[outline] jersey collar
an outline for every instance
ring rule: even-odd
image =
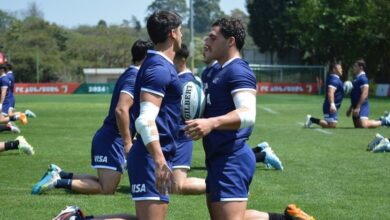
[[[238,57],[234,57],[224,63],[222,67],[223,68],[232,62],[236,59],[240,59],[240,57],[236,56]]]
[[[166,59],[166,60],[172,64],[173,64],[173,61],[169,59],[166,55],[161,52],[153,50],[148,50],[147,53],[156,54],[160,55],[161,56]]]
[[[185,69],[184,71],[178,73],[178,75],[181,75],[187,73],[191,73],[192,75],[192,73],[189,69]]]
[[[340,78],[339,75],[335,74],[336,73],[331,73],[331,75],[333,75],[335,77]]]
[[[127,68],[133,68],[139,70],[141,68],[139,66],[131,65]]]
[[[363,71],[359,73],[356,77],[358,77],[362,75],[367,74]]]

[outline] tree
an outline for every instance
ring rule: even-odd
[[[230,14],[231,17],[234,17],[239,19],[247,26],[249,23],[249,16],[243,11],[239,9],[233,9]]]
[[[49,81],[56,80],[58,72],[57,71],[62,64],[60,46],[58,43],[63,44],[60,39],[59,27],[52,25],[38,17],[32,16],[27,18],[23,21],[14,21],[6,33],[7,51],[12,52],[12,62],[15,64],[16,80],[28,82],[35,81],[35,72],[36,60],[40,58],[40,80],[45,81]]]
[[[188,10],[186,2],[186,0],[155,0],[147,7],[148,15],[145,19],[145,20],[154,12],[158,10],[168,10],[177,12],[182,18],[184,20],[186,19],[188,14]]]
[[[286,15],[286,10],[289,5],[291,5],[291,1],[281,0],[277,1],[271,0],[247,0],[247,8],[249,15],[250,23],[249,21],[248,28],[249,34],[252,36],[255,43],[259,48],[261,52],[271,52],[271,62],[273,62],[272,58],[274,53],[277,52],[279,56],[283,54],[283,52],[289,49],[294,47],[295,41],[294,36],[289,33],[287,29],[288,27],[287,23],[289,22]]]
[[[107,28],[107,24],[106,21],[102,20],[99,20],[97,26],[98,28],[102,28],[103,29]]]
[[[30,2],[28,6],[26,13],[25,11],[25,16],[28,17],[37,17],[42,19],[44,18],[44,14],[39,8],[37,4],[38,3],[33,2]]]
[[[141,29],[142,28],[141,25],[140,21],[133,15],[131,21],[132,27],[134,28],[139,32]]]
[[[209,30],[212,23],[214,21],[218,18],[223,17],[224,15],[223,11],[220,9],[219,4],[220,0],[193,0],[194,18],[194,26],[195,32],[201,33],[205,33]]]
[[[14,20],[15,20],[17,19],[13,17],[7,13],[1,10],[0,11],[0,32],[5,32],[7,28],[9,28],[11,24]]]

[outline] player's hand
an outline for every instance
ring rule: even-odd
[[[194,140],[198,140],[203,137],[209,134],[211,131],[213,127],[211,120],[205,119],[193,119],[195,120],[190,120],[186,121],[187,126],[184,129],[187,136]]]
[[[127,157],[129,152],[133,144],[131,141],[132,140],[128,141],[124,141],[124,148],[126,156],[127,159]]]
[[[166,163],[160,164],[156,163],[155,171],[156,181],[156,187],[159,192],[164,195],[167,195],[172,192],[174,187],[174,183],[173,174],[171,170]]]
[[[334,113],[333,114],[337,112],[337,109],[334,103],[331,103],[330,108],[330,113]]]
[[[352,112],[352,108],[349,108],[346,113],[346,116],[349,117],[350,117]]]
[[[352,113],[354,117],[358,117],[360,112],[360,108],[356,108],[352,110],[354,111]]]

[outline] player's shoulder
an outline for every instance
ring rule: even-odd
[[[357,81],[358,79],[358,82],[365,84],[369,83],[368,82],[368,78],[366,74],[366,73],[362,74],[359,75]]]
[[[10,81],[10,80],[8,76],[4,74],[5,75],[0,76],[0,80],[3,82],[7,82]]]
[[[234,60],[229,64],[224,67],[221,68],[228,73],[224,76],[228,79],[230,78],[235,79],[242,78],[242,79],[246,78],[250,79],[255,80],[255,76],[252,70],[246,61],[239,58],[238,58]]]

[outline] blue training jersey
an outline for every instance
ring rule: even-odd
[[[0,76],[0,87],[2,88],[6,87],[7,89],[4,102],[8,99],[10,98],[10,91],[9,93],[11,82],[9,78],[8,78],[6,74],[2,74],[4,75]]]
[[[337,109],[339,109],[341,105],[343,99],[344,93],[343,83],[340,79],[340,78],[337,74],[331,73],[332,74],[328,74],[326,81],[326,90],[324,103],[326,106],[330,106],[330,104],[329,99],[327,94],[328,94],[329,87],[336,89],[334,95],[334,102],[336,106]]]
[[[224,115],[236,109],[233,100],[233,93],[244,90],[251,90],[256,91],[256,78],[246,61],[239,58],[235,58],[225,63],[222,67],[218,64],[213,66],[208,70],[203,72],[202,77],[206,98],[206,105],[204,115],[205,118],[214,117]],[[217,155],[228,155],[245,147],[245,143],[251,134],[252,132],[252,127],[235,130],[214,130],[208,135],[203,138],[203,144],[205,149],[206,159]]]
[[[118,79],[115,85],[112,96],[109,111],[107,116],[104,121],[104,125],[112,126],[113,127],[119,132],[116,121],[115,109],[118,103],[119,99],[121,93],[125,93],[129,95],[134,99],[134,87],[136,76],[137,76],[138,68],[134,66],[129,66],[125,71]],[[131,119],[130,128],[130,130],[133,137],[135,132],[134,123],[134,119],[132,117]],[[130,107],[129,113],[130,117],[131,117],[131,109]]]
[[[6,74],[10,81],[10,84],[9,91],[13,97],[14,91],[15,81],[15,77],[12,71],[8,71],[7,74]]]
[[[188,70],[178,73],[178,77],[180,81],[183,85],[187,82],[192,81],[198,81],[195,77],[190,70]],[[181,128],[179,132],[179,136],[177,140],[179,142],[183,142],[192,141],[192,139],[186,135],[185,134],[184,127],[186,126],[185,121],[181,116]]]
[[[356,107],[360,99],[362,92],[362,87],[367,86],[368,88],[369,84],[368,79],[365,73],[364,72],[360,72],[355,78],[352,83],[353,84],[353,88],[351,92],[351,101],[352,107]],[[368,96],[363,103],[361,104],[366,104],[368,101]]]
[[[133,112],[134,118],[138,118],[140,113],[140,96],[141,92],[148,92],[162,97],[159,113],[156,119],[156,124],[159,134],[159,140],[163,152],[167,155],[173,156],[174,152],[176,149],[176,144],[175,140],[177,139],[180,128],[181,112],[181,104],[182,85],[179,80],[173,62],[162,53],[149,49],[145,60],[138,73],[135,85]],[[144,145],[143,141],[137,141],[143,138],[138,134],[136,144]]]

